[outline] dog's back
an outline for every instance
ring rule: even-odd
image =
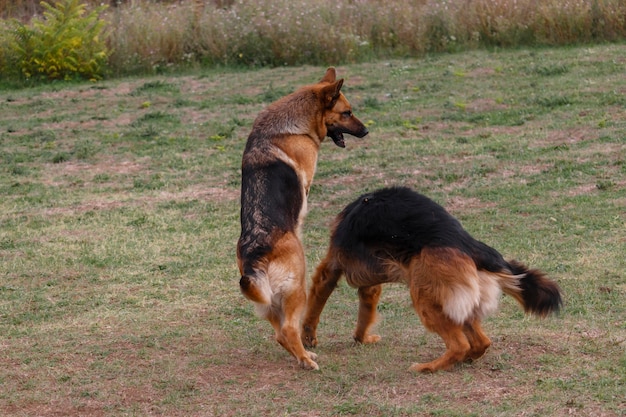
[[[242,276],[240,283],[241,289],[245,296],[255,302],[268,305],[271,301],[271,289],[260,280],[258,274],[265,270],[265,265],[260,265],[275,245],[276,237],[297,229],[303,206],[303,195],[297,175],[293,168],[281,160],[277,159],[258,165],[243,165],[242,171],[241,218],[242,230],[238,246],[238,256],[241,262]]]
[[[454,248],[468,255],[476,262],[477,268],[493,272],[502,270],[508,264],[497,251],[472,237],[462,226],[459,221],[447,212],[443,207],[432,200],[406,187],[390,187],[372,193],[364,194],[351,203],[339,214],[331,240],[334,246],[363,260],[371,261],[374,252],[400,263],[407,264],[426,247],[436,248],[441,247]]]

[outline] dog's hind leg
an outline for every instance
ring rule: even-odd
[[[356,342],[367,344],[377,342],[382,338],[378,335],[368,334],[371,327],[375,324],[377,316],[376,308],[382,292],[382,285],[375,285],[368,287],[361,287],[358,289],[359,301],[359,307],[357,325],[353,336]]]
[[[315,353],[306,351],[302,343],[300,333],[300,319],[306,295],[303,291],[292,291],[294,292],[282,294],[282,304],[280,309],[272,309],[267,316],[275,331],[275,337],[276,341],[295,357],[302,368],[312,370],[318,370],[319,367],[315,361],[318,357]]]
[[[302,341],[305,347],[314,347],[318,344],[316,333],[322,311],[329,297],[336,287],[338,281],[341,277],[343,271],[335,266],[336,263],[333,257],[334,251],[330,250],[327,256],[318,266],[312,280],[312,284],[309,290],[307,301],[307,309],[302,328]]]
[[[307,369],[318,370],[320,366],[314,361],[318,356],[311,352],[306,351],[301,340],[301,320],[303,311],[306,306],[305,268],[305,261],[304,252],[299,239],[292,235],[287,235],[276,244],[268,265],[268,272],[274,295],[272,301],[271,313],[268,318],[275,330],[277,342],[295,357],[302,368]]]
[[[452,321],[444,314],[432,314],[432,310],[425,312],[423,309],[420,316],[425,326],[430,330],[440,335],[444,341],[446,346],[446,352],[440,357],[428,363],[415,363],[409,369],[420,372],[434,372],[449,369],[457,363],[463,361],[468,355],[470,351],[470,344],[463,330],[463,326],[457,324]],[[431,317],[437,322],[430,322],[426,324]]]
[[[463,329],[466,336],[470,344],[471,348],[466,357],[465,360],[470,360],[472,361],[477,360],[483,356],[491,344],[490,340],[483,331],[480,320],[476,319],[470,322],[466,322]]]
[[[285,317],[282,324],[276,333],[276,340],[288,351],[295,357],[302,368],[310,370],[319,370],[319,367],[315,361],[318,357],[315,353],[307,351],[305,349],[300,338],[299,323],[300,311],[290,311],[287,309],[283,312],[289,317]]]
[[[457,363],[465,360],[471,349],[470,342],[464,332],[464,326],[455,322],[446,315],[440,305],[427,296],[421,298],[419,288],[413,287],[411,290],[411,295],[414,307],[427,330],[437,333],[444,340],[446,347],[446,352],[440,357],[428,363],[416,363],[411,366],[410,370],[421,372],[433,372],[448,369]]]

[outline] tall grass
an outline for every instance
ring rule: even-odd
[[[107,22],[108,44],[113,52],[108,62],[113,74],[161,71],[171,66],[191,65],[268,66],[361,62],[372,58],[418,56],[428,52],[456,51],[472,48],[579,44],[622,40],[626,38],[626,3],[621,0],[376,0],[232,0],[220,1],[184,0],[177,2],[138,0],[112,0],[103,17]],[[9,1],[0,0],[0,15],[24,17],[38,10],[34,0]],[[6,42],[0,35],[0,65]],[[99,0],[85,0],[95,7]]]
[[[397,0],[386,2],[377,0],[339,1],[331,0],[263,0],[255,1],[237,0],[227,7],[187,2],[166,6],[145,3],[110,9],[107,18],[111,24],[110,46],[113,51],[111,66],[117,72],[160,69],[171,64],[199,63],[213,65],[270,66],[359,62],[373,57],[406,56],[419,56],[427,52],[442,52],[489,46],[556,45],[618,40],[626,37],[626,4],[618,0],[472,0]]]

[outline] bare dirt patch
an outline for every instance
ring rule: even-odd
[[[504,110],[508,108],[508,106],[504,104],[500,103],[493,99],[485,98],[480,98],[472,101],[466,105],[466,111],[478,113],[485,112],[500,110]]]
[[[471,77],[490,77],[496,74],[496,70],[492,68],[488,67],[480,67],[469,71],[466,75],[466,76]]]
[[[477,198],[466,198],[455,196],[447,200],[446,205],[446,209],[452,213],[457,212],[471,212],[475,210],[482,210],[486,208],[496,207],[498,205],[493,202],[484,202]]]
[[[105,157],[95,162],[70,161],[60,164],[48,164],[47,166],[49,173],[56,177],[64,175],[79,175],[88,177],[92,177],[101,174],[132,174],[146,170],[149,163],[149,157],[131,160],[121,160],[118,158],[109,158]]]
[[[531,146],[531,148],[563,145],[569,145],[585,141],[597,139],[598,135],[597,130],[584,127],[577,127],[575,128],[552,130],[548,131],[544,139],[543,140],[534,142]]]

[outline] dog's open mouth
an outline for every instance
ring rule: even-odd
[[[331,138],[337,146],[342,147],[340,148],[345,148],[344,132],[356,137],[361,138],[369,133],[368,129],[364,126],[361,126],[361,128],[357,130],[352,130],[340,128],[329,128],[327,132],[327,136]]]
[[[343,133],[339,131],[328,131],[328,136],[333,140],[336,145],[342,148],[345,148],[345,143]]]

